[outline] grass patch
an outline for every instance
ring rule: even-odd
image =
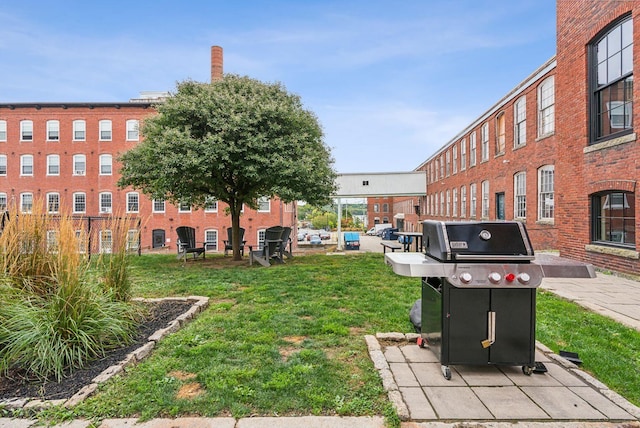
[[[172,255],[147,255],[131,259],[132,295],[148,297],[203,295],[211,299],[210,307],[186,327],[163,340],[150,357],[124,375],[107,382],[98,392],[73,410],[75,417],[95,418],[137,416],[145,419],[185,415],[245,417],[251,415],[385,415],[390,425],[399,424],[367,352],[363,335],[389,331],[410,332],[414,330],[408,319],[409,310],[420,294],[419,279],[397,276],[384,264],[382,253],[339,256],[309,255],[267,268],[231,265],[225,269],[223,257],[211,256],[204,261],[190,262],[185,266]],[[640,334],[541,291],[538,303],[538,339],[554,350],[563,349],[579,352],[586,370],[636,404],[640,404],[640,361]]]

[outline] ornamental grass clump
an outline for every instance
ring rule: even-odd
[[[116,298],[113,289],[94,279],[99,276],[91,273],[85,244],[88,240],[82,231],[82,221],[67,215],[49,215],[43,204],[35,204],[30,213],[11,212],[0,237],[0,340],[0,371],[27,377],[43,379],[54,377],[59,381],[65,373],[84,366],[88,361],[101,357],[108,350],[131,342],[138,310],[134,306]]]

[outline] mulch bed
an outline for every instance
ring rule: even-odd
[[[125,347],[109,351],[104,358],[88,363],[84,368],[76,370],[68,374],[59,383],[55,380],[41,381],[29,381],[24,379],[18,371],[13,371],[4,376],[0,377],[0,400],[32,398],[37,398],[43,400],[54,400],[70,398],[107,368],[124,360],[127,355],[148,342],[148,337],[158,330],[167,327],[168,323],[187,311],[191,306],[193,302],[167,300],[165,301],[145,304],[150,305],[149,315],[139,326],[133,343]]]

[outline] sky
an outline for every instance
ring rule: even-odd
[[[389,172],[412,171],[464,129],[555,54],[556,0],[252,0],[248,1],[196,0],[95,0],[1,0],[0,15],[0,103],[21,102],[125,102],[145,91],[175,91],[177,83],[188,79],[210,82],[210,49],[214,44],[223,48],[224,72],[247,76],[267,83],[279,82],[302,99],[303,106],[317,116],[339,173]]]

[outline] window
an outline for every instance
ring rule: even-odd
[[[160,213],[166,212],[165,211],[165,201],[161,199],[154,199],[153,202],[153,212]]]
[[[127,207],[126,212],[129,213],[135,213],[139,212],[139,194],[136,192],[130,192],[128,193],[127,194]]]
[[[58,120],[49,120],[46,124],[46,129],[47,133],[46,138],[47,141],[59,141],[60,137],[60,125]]]
[[[460,196],[461,194],[460,201],[460,217],[466,217],[467,194],[466,187],[467,186],[461,186],[460,191]]]
[[[137,120],[127,120],[126,123],[126,134],[127,132],[126,139],[128,141],[138,141],[139,139],[139,121]]]
[[[78,245],[78,251],[80,254],[84,254],[87,252],[88,244],[88,236],[86,232],[82,230],[76,230],[75,233],[75,237],[77,241]]]
[[[538,171],[538,199],[539,203],[538,212],[538,220],[554,220],[554,166],[552,165],[542,166]]]
[[[59,239],[58,236],[58,231],[56,230],[47,230],[46,235],[46,242],[47,250],[52,252],[56,252],[58,248],[58,243]]]
[[[489,123],[484,123],[481,129],[481,150],[482,162],[488,161],[489,157]]]
[[[440,166],[440,171],[439,175],[440,179],[443,179],[445,176],[444,171],[445,173],[445,169],[444,156],[442,155],[441,154],[439,162]]]
[[[376,204],[373,205],[373,212],[380,212],[380,205],[376,203]]]
[[[496,145],[495,149],[496,151],[496,155],[505,154],[506,138],[505,116],[504,112],[500,112],[496,117]]]
[[[33,139],[33,122],[30,120],[24,120],[20,122],[21,137],[20,141],[32,141]]]
[[[112,124],[111,120],[101,120],[99,123],[99,140],[102,141],[111,141],[112,139]]]
[[[446,176],[449,177],[451,173],[451,154],[449,150],[447,150],[446,155]]]
[[[86,139],[86,122],[83,120],[76,120],[74,121],[73,122],[73,141],[85,141]]]
[[[73,196],[73,212],[76,213],[82,213],[86,212],[86,195],[87,194],[79,192],[81,193],[74,193]]]
[[[0,211],[6,211],[7,209],[7,194],[5,193],[0,193]]]
[[[630,192],[611,190],[592,195],[592,240],[596,242],[621,245],[631,247],[635,247],[635,194]]]
[[[514,175],[514,218],[519,218],[521,219],[526,218],[526,172],[520,172]]]
[[[138,230],[134,229],[130,229],[127,233],[127,240],[126,247],[127,251],[136,251],[139,249],[140,243],[139,237],[140,235]]]
[[[382,206],[382,212],[384,213],[388,213],[389,211],[389,204],[387,203],[383,203]]]
[[[5,155],[0,155],[0,176],[6,176],[7,174],[7,156]]]
[[[7,122],[4,120],[0,120],[0,142],[6,142],[7,140]]]
[[[73,175],[80,176],[84,176],[86,173],[86,156],[82,154],[75,154],[77,155],[73,155]]]
[[[218,234],[217,230],[211,229],[207,230],[205,230],[205,235],[204,239],[205,245],[206,250],[217,250],[218,244]]]
[[[471,167],[476,165],[476,135],[475,130],[469,137],[470,148],[469,161],[469,166]]]
[[[191,206],[190,204],[185,202],[181,202],[178,207],[178,212],[182,213],[186,213],[191,212]]]
[[[204,208],[205,213],[206,212],[217,212],[218,210],[218,202],[215,198],[211,197],[209,198],[208,198]]]
[[[99,240],[99,247],[101,253],[110,254],[112,251],[112,246],[113,242],[112,237],[112,230],[105,229],[100,231]]]
[[[472,183],[470,186],[470,217],[474,218],[476,217],[476,213],[477,205],[476,207],[477,199],[477,187],[476,183]]]
[[[112,175],[112,155],[108,154],[103,154],[99,156],[100,170],[100,175]]]
[[[457,145],[454,145],[453,148],[453,174],[456,174],[458,171],[458,149]]]
[[[33,207],[33,194],[31,193],[22,193],[20,196],[21,213],[30,213]]]
[[[446,193],[446,216],[449,217],[450,217],[451,209],[451,195],[450,190],[447,190]]]
[[[627,16],[625,19],[616,23],[610,30],[591,45],[590,67],[591,75],[591,129],[592,135],[591,140],[595,142],[613,135],[632,131],[633,89],[633,20]]]
[[[554,76],[551,76],[541,83],[538,88],[538,137],[543,137],[554,133],[555,123],[555,101]]]
[[[461,171],[466,169],[467,157],[467,150],[466,139],[462,139],[460,143],[460,151],[461,155],[460,168]]]
[[[260,250],[261,249],[263,248],[266,234],[266,230],[265,229],[261,229],[257,231],[258,246]]]
[[[440,203],[439,214],[440,216],[444,216],[445,214],[445,203],[444,192],[441,191],[440,194]]]
[[[258,212],[270,212],[270,199],[267,197],[260,197],[258,200]]]
[[[47,155],[47,175],[52,176],[56,176],[60,174],[60,156],[56,154],[49,154],[51,155]]]
[[[55,214],[59,212],[60,204],[60,197],[59,193],[48,193],[46,197],[47,197],[47,207],[48,213]]]
[[[438,193],[435,193],[434,196],[435,200],[434,201],[435,211],[435,215],[438,216],[439,214],[439,208],[438,197]]]
[[[522,146],[526,144],[526,97],[522,96],[514,105],[514,147],[518,147]]]
[[[482,218],[488,218],[489,216],[489,182],[485,180],[481,184],[482,197],[481,206],[481,214]]]
[[[455,188],[453,190],[453,217],[457,217],[458,215],[458,190],[459,189]]]
[[[24,176],[33,176],[34,168],[34,164],[33,155],[21,155],[20,160],[21,158],[21,175]]]
[[[112,213],[112,194],[109,192],[103,192],[99,194],[100,208],[100,213]]]

